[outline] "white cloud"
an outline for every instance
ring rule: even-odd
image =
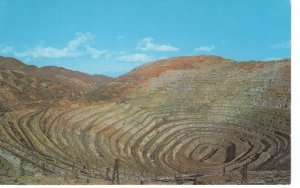
[[[276,44],[272,45],[271,48],[272,49],[287,49],[291,47],[291,41],[289,40],[290,41],[286,41]]]
[[[151,56],[144,54],[137,54],[139,53],[136,54],[122,55],[119,57],[118,58],[119,61],[132,62],[147,62],[155,60],[155,58]]]
[[[19,57],[23,57],[42,58],[58,58],[73,57],[77,57],[85,55],[90,55],[92,58],[96,58],[103,54],[108,53],[108,51],[106,50],[100,50],[93,48],[88,45],[88,42],[93,40],[96,37],[89,33],[76,33],[76,38],[68,42],[67,46],[63,48],[57,48],[49,46],[50,47],[39,46],[28,50],[23,52],[16,52],[15,55]]]
[[[282,60],[284,58],[280,58],[270,57],[272,58],[267,58],[263,60],[265,61],[273,61]]]
[[[91,47],[87,45],[85,45],[86,51],[87,53],[91,55],[92,58],[97,58],[102,55],[104,54],[108,54],[109,53],[108,50],[99,50]]]
[[[80,52],[70,50],[67,48],[59,49],[51,47],[35,47],[37,48],[30,49],[26,51],[22,52],[16,52],[15,55],[19,57],[25,57],[40,58],[45,57],[49,58],[53,58],[72,57],[78,57],[80,54]]]
[[[215,50],[215,46],[213,45],[209,45],[211,46],[202,46],[194,49],[195,52],[210,52],[214,50]]]
[[[14,47],[8,46],[0,46],[0,53],[2,54],[6,54],[12,52],[13,48]]]
[[[153,43],[153,39],[150,37],[146,37],[148,38],[145,38],[140,41],[139,42],[137,48],[137,50],[148,51],[148,50],[159,51],[177,51],[180,49],[175,47],[168,44],[157,44]]]
[[[67,48],[71,50],[75,50],[76,49],[81,45],[87,43],[89,41],[94,39],[96,37],[89,33],[76,33],[77,38],[74,39],[69,42]]]

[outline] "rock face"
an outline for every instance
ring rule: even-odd
[[[146,64],[124,75],[103,84],[95,90],[89,90],[85,97],[93,101],[93,103],[79,108],[70,108],[47,106],[41,107],[37,110],[18,111],[7,113],[2,118],[0,129],[2,152],[0,156],[5,161],[9,161],[3,151],[12,153],[18,159],[22,159],[39,168],[44,168],[54,174],[66,176],[75,172],[90,177],[98,176],[105,177],[107,167],[113,167],[115,159],[119,159],[121,180],[130,177],[141,178],[141,174],[153,177],[174,177],[174,173],[192,177],[196,174],[211,175],[220,179],[208,180],[204,183],[219,183],[222,178],[222,171],[232,175],[231,179],[220,183],[238,183],[232,176],[246,166],[251,173],[252,183],[271,183],[272,175],[282,172],[285,176],[276,183],[288,183],[290,175],[290,60],[285,60],[265,62],[237,62],[215,56],[198,56],[196,57],[177,57]],[[49,68],[57,74],[61,71]],[[260,175],[263,171],[268,177]],[[29,161],[32,157],[39,160]],[[28,151],[32,152],[25,156]]]

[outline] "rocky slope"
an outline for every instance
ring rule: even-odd
[[[195,57],[177,57],[146,64],[87,93],[85,97],[97,102],[76,108],[48,106],[28,111],[6,113],[0,125],[1,147],[0,157],[6,162],[7,174],[26,174],[45,173],[57,176],[80,176],[86,178],[103,178],[111,176],[115,159],[119,159],[119,175],[121,179],[135,178],[141,180],[146,177],[170,182],[177,182],[174,175],[200,183],[240,183],[240,171],[246,168],[249,172],[248,183],[270,184],[275,183],[288,183],[290,176],[290,60],[263,62],[237,62],[215,56],[199,56]],[[19,170],[27,168],[26,172]]]
[[[100,76],[93,76],[59,67],[45,67],[39,68],[32,65],[27,65],[13,58],[0,57],[0,112],[4,113],[4,112],[13,110],[29,108],[48,105],[56,101],[65,100],[76,100],[85,99],[84,95],[88,92],[93,91],[112,79],[108,77],[99,75]]]

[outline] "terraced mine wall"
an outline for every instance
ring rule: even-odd
[[[266,184],[289,183],[290,179],[290,81],[285,72],[290,63],[285,61],[267,63],[262,65],[232,62],[224,59],[218,66],[208,61],[197,68],[193,67],[186,70],[175,70],[162,73],[158,76],[149,78],[145,84],[129,87],[122,96],[113,98],[83,107],[66,109],[53,107],[45,107],[38,109],[8,113],[1,117],[0,136],[0,157],[3,168],[1,177],[19,177],[23,174],[29,176],[36,174],[52,177],[64,177],[76,179],[86,179],[85,183],[90,183],[94,179],[101,179],[105,183],[112,183],[113,177],[118,177],[120,183],[147,184],[182,184],[186,183],[195,184],[237,184],[241,183],[256,184]],[[118,80],[119,84],[125,82],[129,85],[140,77],[132,73],[123,80]],[[247,179],[243,178],[242,170],[246,167],[247,171]],[[118,159],[117,168],[114,162]]]

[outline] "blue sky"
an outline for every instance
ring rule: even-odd
[[[175,56],[196,55],[216,55],[235,60],[266,60],[286,58],[290,58],[291,51],[290,46],[291,31],[290,12],[290,0],[162,0],[51,0],[0,0],[0,56],[11,56],[19,59],[28,64],[33,64],[38,66],[55,65],[92,74],[103,74],[111,76],[119,76],[146,62]]]

